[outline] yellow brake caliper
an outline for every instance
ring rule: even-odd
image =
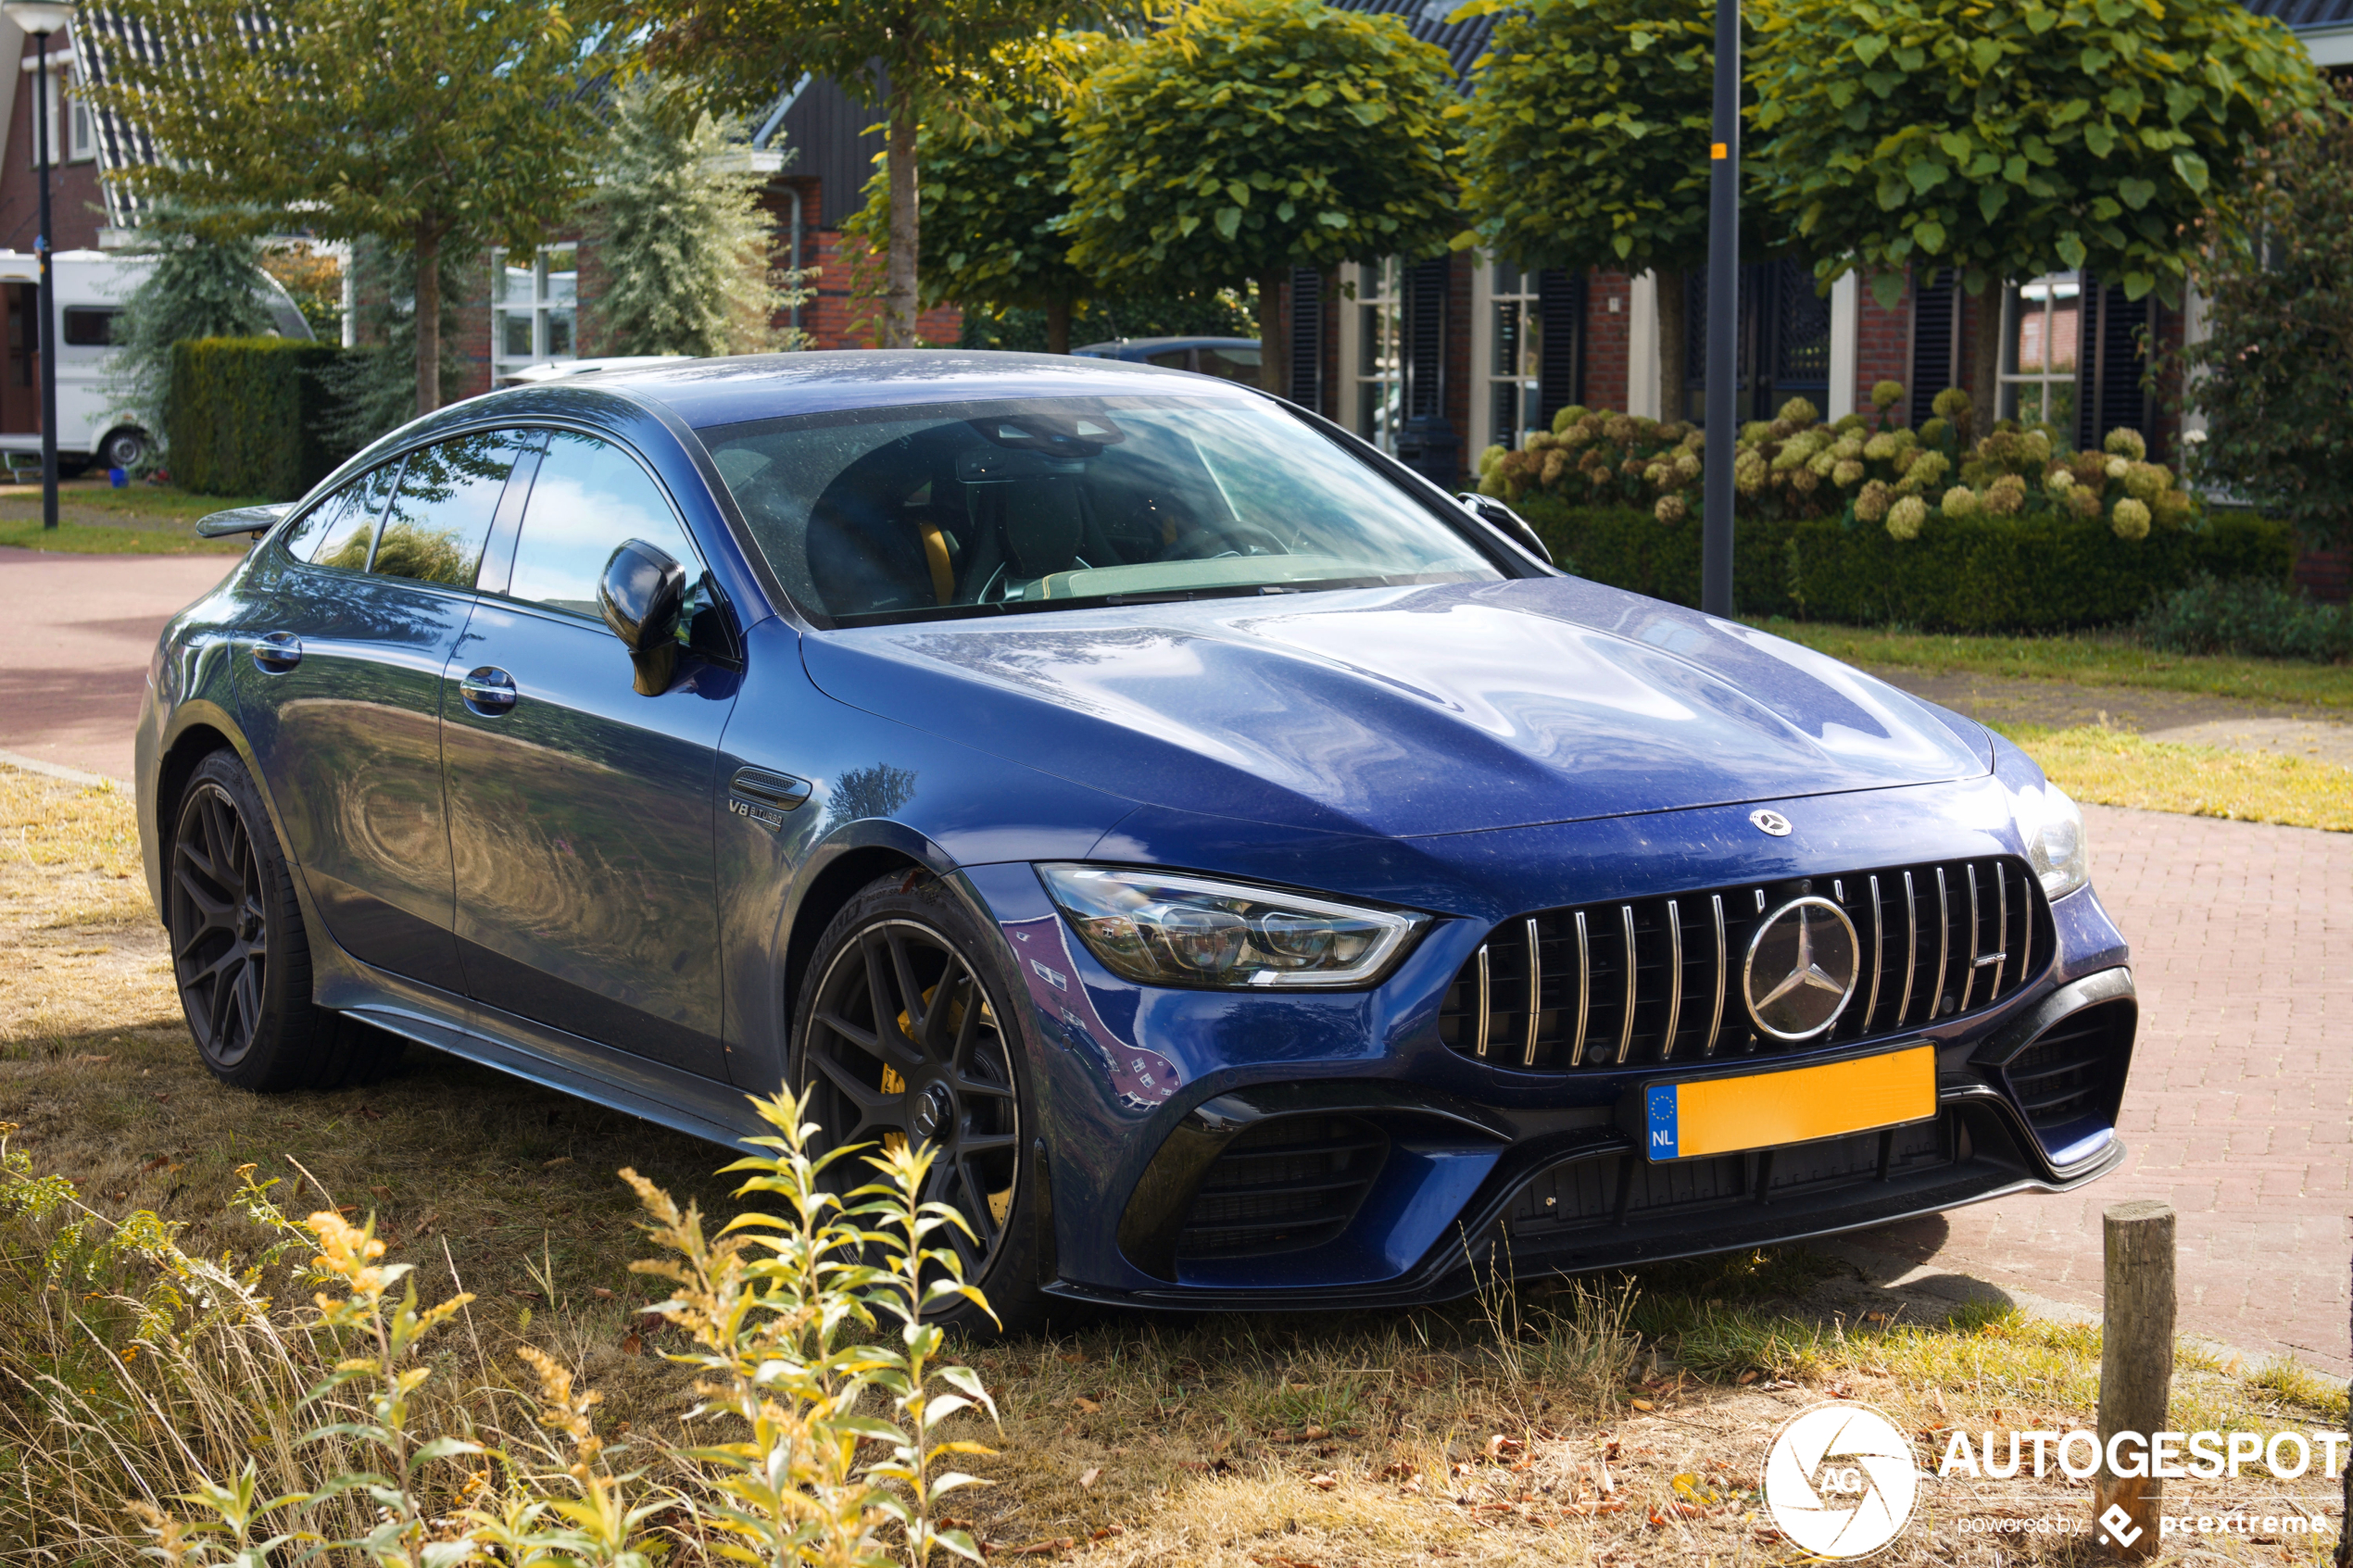
[[[988,1202],[994,1223],[1001,1227],[1009,1215],[1013,1198],[1013,1189],[1010,1182],[1004,1189],[988,1193]],[[881,1069],[880,1091],[887,1095],[905,1094],[908,1085],[900,1074],[887,1063]],[[905,1148],[906,1140],[902,1133],[891,1132],[884,1134],[883,1144],[887,1151]],[[912,1034],[910,1013],[903,1009],[897,1017],[897,1023],[903,1036]],[[982,1022],[993,1029],[997,1025],[992,1011],[985,998],[982,1003]],[[951,1028],[961,1029],[963,1005],[960,1002],[951,1012],[950,1022]],[[922,994],[927,1007],[937,988],[936,985]]]

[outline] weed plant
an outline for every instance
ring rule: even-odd
[[[233,1202],[273,1240],[243,1269],[184,1252],[173,1226],[146,1210],[112,1222],[0,1136],[0,1222],[13,1278],[0,1293],[0,1440],[17,1450],[0,1528],[44,1554],[256,1568],[322,1559],[406,1568],[540,1563],[642,1568],[678,1547],[752,1564],[864,1568],[950,1556],[980,1561],[970,1533],[941,1522],[937,1500],[975,1478],[940,1468],[951,1456],[990,1451],[940,1429],[960,1413],[997,1414],[975,1373],[945,1356],[944,1334],[924,1312],[952,1295],[988,1306],[937,1232],[963,1220],[944,1205],[918,1201],[932,1154],[904,1146],[812,1153],[801,1103],[782,1094],[759,1107],[774,1132],[728,1171],[747,1175],[739,1194],[773,1200],[709,1234],[699,1211],[628,1170],[661,1256],[632,1267],[668,1285],[669,1298],[648,1309],[686,1345],[668,1358],[695,1373],[694,1444],[598,1435],[593,1412],[600,1397],[544,1349],[518,1347],[528,1378],[500,1382],[470,1333],[469,1292],[422,1304],[411,1265],[387,1262],[373,1223],[328,1209],[295,1223],[249,1165]],[[877,1179],[849,1191],[829,1167],[862,1157]],[[311,1291],[309,1311],[282,1311],[271,1287]]]

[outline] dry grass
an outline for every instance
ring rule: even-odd
[[[2134,734],[2095,726],[2057,729],[2029,725],[1995,725],[2033,757],[2049,777],[2080,801],[2242,821],[2353,833],[2353,769],[2295,756],[2149,740]]]
[[[2098,1334],[1987,1307],[1955,1310],[1871,1289],[1837,1260],[1792,1251],[1730,1257],[1489,1294],[1451,1307],[1378,1315],[1111,1316],[1071,1336],[982,1348],[970,1357],[1004,1412],[997,1456],[970,1465],[996,1484],[954,1502],[1000,1562],[1020,1547],[1086,1564],[1199,1563],[1254,1568],[1708,1561],[1730,1565],[1797,1561],[1766,1527],[1754,1490],[1771,1433],[1793,1411],[1833,1395],[1872,1401],[1939,1452],[1947,1431],[2091,1425]],[[141,880],[125,797],[0,769],[0,1110],[41,1171],[67,1174],[107,1213],[156,1210],[192,1253],[250,1259],[269,1236],[231,1203],[242,1162],[282,1176],[285,1208],[313,1208],[312,1178],[337,1201],[375,1212],[432,1300],[459,1283],[479,1295],[436,1377],[455,1390],[448,1418],[493,1424],[521,1341],[542,1346],[604,1392],[598,1429],[675,1429],[689,1395],[660,1336],[632,1312],[651,1292],[624,1264],[647,1251],[615,1168],[626,1163],[719,1212],[730,1210],[711,1148],[426,1052],[368,1090],[263,1099],[225,1090],[201,1071],[178,1015]],[[128,1559],[136,1541],[108,1537],[107,1487],[168,1464],[126,1417],[119,1461],[65,1486],[58,1455],[93,1452],[101,1436],[30,1426],[22,1390],[0,1392],[1,1550],[32,1551],[27,1519],[86,1521],[82,1559]],[[2176,1424],[2313,1425],[2345,1419],[2343,1391],[2286,1362],[2248,1368],[2185,1345],[2176,1387]],[[1927,1486],[1919,1522],[1879,1562],[1990,1562],[1987,1539],[1956,1533],[1963,1513],[2088,1517],[2089,1493],[2058,1478]],[[0,1275],[0,1313],[19,1353],[57,1321],[54,1297],[16,1298],[23,1261]],[[2312,1563],[2316,1547],[2209,1537],[2188,1560]],[[2001,1537],[2007,1562],[2088,1562],[2085,1538]],[[2247,1486],[2170,1482],[2169,1496],[2222,1505],[2258,1501]],[[2314,1481],[2274,1488],[2322,1508],[2334,1490]]]

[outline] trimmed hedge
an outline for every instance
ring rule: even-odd
[[[295,338],[204,339],[180,342],[172,347],[166,437],[167,465],[174,483],[193,493],[296,500],[349,454],[324,434],[333,425],[333,405],[319,372],[344,352],[340,347]]]
[[[2051,632],[2130,621],[2159,596],[2203,578],[2284,580],[2293,567],[2296,545],[2289,527],[2243,511],[2213,509],[2197,531],[2164,529],[2134,542],[2119,538],[2106,521],[2050,514],[1955,520],[1933,515],[1914,540],[1897,541],[1880,526],[1846,524],[1838,518],[1740,521],[1735,534],[1734,601],[1743,615],[1781,615],[1866,625],[1898,622],[1926,630],[1967,632]],[[1560,559],[1591,579],[1691,607],[1700,602],[1701,521],[1662,525],[1646,510],[1568,506],[1545,495],[1530,495],[1517,508]]]

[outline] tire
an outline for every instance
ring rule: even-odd
[[[933,1245],[952,1245],[963,1260],[965,1281],[981,1286],[998,1323],[960,1298],[927,1314],[953,1333],[978,1339],[1031,1333],[1083,1315],[1041,1292],[1041,1258],[1047,1251],[1037,1189],[1040,1166],[1028,1156],[1037,1127],[1028,1066],[1007,985],[985,931],[929,873],[901,872],[868,884],[826,925],[799,986],[788,1080],[804,1094],[814,1083],[810,1115],[822,1130],[813,1151],[897,1137],[927,1136],[939,1155],[923,1198],[953,1205],[974,1228],[972,1237],[952,1227],[934,1234]],[[874,1179],[862,1156],[852,1156],[828,1172],[845,1190]]]
[[[374,1079],[395,1064],[403,1045],[399,1038],[314,1004],[309,944],[289,869],[251,776],[233,751],[212,752],[194,770],[173,811],[165,884],[165,918],[183,1012],[206,1066],[225,1084],[258,1092],[331,1088]]]
[[[134,428],[122,428],[109,433],[102,442],[95,457],[106,467],[134,470],[147,454],[147,438],[144,433]]]

